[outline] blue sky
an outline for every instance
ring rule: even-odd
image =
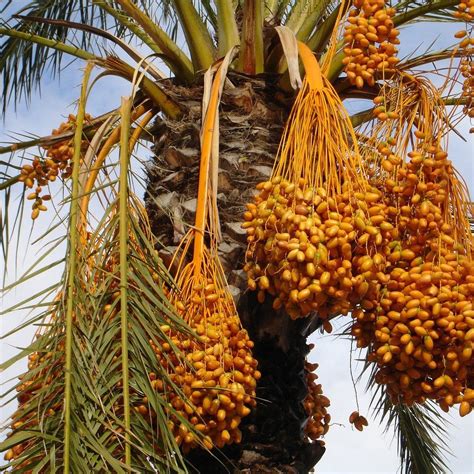
[[[356,407],[349,369],[350,342],[331,335],[322,336],[315,334],[310,338],[317,346],[310,356],[311,361],[319,363],[318,375],[324,391],[331,401],[330,411],[333,424],[326,438],[327,452],[317,467],[318,473],[394,473],[399,466],[394,443],[390,445],[391,437],[383,434],[376,421],[369,417],[369,427],[361,434],[348,425],[348,416]],[[60,81],[48,79],[44,80],[41,94],[35,94],[30,105],[20,105],[16,113],[11,107],[7,112],[5,123],[0,124],[0,141],[9,141],[8,135],[13,131],[46,135],[62,121],[67,114],[75,111],[74,104],[78,96],[81,77],[81,63],[77,62],[64,71]],[[474,416],[462,419],[454,412],[447,417],[453,424],[449,431],[450,435],[448,442],[456,457],[448,461],[452,471],[458,474],[473,472],[474,430]],[[421,45],[420,52],[429,47],[435,38],[439,49],[454,43],[453,32],[459,30],[459,26],[436,24],[416,24],[403,33],[401,56],[414,49],[415,45]],[[118,106],[122,95],[130,95],[130,84],[120,79],[111,80],[107,77],[96,84],[89,99],[87,110],[94,116],[98,115]],[[466,143],[452,133],[449,144],[450,157],[470,186],[471,193],[474,193],[473,139],[467,132],[471,125],[466,119],[458,129],[467,138]],[[47,279],[43,278],[22,287],[4,298],[2,302],[4,309],[31,290],[38,291]],[[33,336],[30,330],[8,340],[9,345],[2,344],[2,359],[4,360],[16,350],[13,346],[22,346]],[[39,246],[27,246],[26,235],[21,244],[25,247],[17,270],[19,274],[36,258]],[[17,325],[27,314],[18,312],[0,320],[2,334]],[[364,393],[363,381],[357,388],[361,414],[367,414],[370,397]],[[2,375],[4,381],[24,370],[24,362]],[[46,220],[37,224],[33,230],[33,237],[40,235],[44,230]],[[48,279],[58,278],[59,271],[49,274]],[[17,6],[25,2],[13,2]],[[339,326],[345,323],[340,319]]]

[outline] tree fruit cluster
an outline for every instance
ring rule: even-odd
[[[179,294],[171,293],[170,297],[179,314],[195,332],[197,337],[184,337],[182,333],[171,333],[169,327],[161,328],[168,334],[170,341],[159,347],[152,345],[161,366],[170,373],[170,378],[181,391],[184,397],[174,391],[173,387],[165,386],[158,377],[152,382],[155,389],[164,394],[177,412],[194,426],[196,430],[202,433],[204,442],[207,448],[240,442],[242,436],[239,427],[242,418],[248,415],[255,404],[255,388],[261,373],[257,370],[257,362],[252,356],[253,343],[249,338],[247,331],[243,329],[234,305],[228,294],[211,278],[203,279],[199,282],[194,282],[187,305],[180,299]],[[179,419],[173,416],[169,422],[177,442],[186,451],[202,442],[193,435]],[[175,345],[184,356],[181,361],[170,345]]]
[[[382,74],[393,72],[395,66],[398,62],[396,45],[399,44],[399,32],[395,27],[392,19],[395,14],[395,9],[387,6],[386,0],[354,0],[354,7],[350,10],[344,34],[345,43],[343,64],[345,65],[345,71],[350,82],[358,88],[362,88],[366,84],[371,87],[375,85],[376,76]]]
[[[377,250],[387,239],[391,240],[394,227],[386,218],[381,191],[368,186],[364,192],[351,193],[347,183],[343,185],[342,192],[334,197],[328,196],[327,189],[306,187],[301,182],[299,186],[275,176],[271,181],[261,183],[256,187],[260,192],[255,198],[254,202],[247,205],[248,209],[244,216],[249,246],[247,252],[248,260],[244,268],[247,272],[249,289],[259,289],[261,297],[266,292],[275,297],[273,303],[275,310],[283,305],[291,318],[304,317],[314,311],[324,320],[339,314],[348,314],[368,291],[373,272],[383,263],[376,251],[372,251],[373,257],[367,254],[367,248]]]
[[[363,416],[360,415],[358,411],[353,411],[355,412],[352,412],[349,418],[349,422],[354,425],[355,428],[359,431],[363,431],[364,426],[365,427],[369,425],[368,424],[367,419]]]
[[[464,394],[470,383],[469,378],[473,363],[472,355],[474,336],[473,302],[474,292],[474,266],[470,237],[463,236],[451,220],[452,204],[452,191],[458,184],[454,171],[445,151],[439,146],[423,138],[423,134],[418,133],[417,146],[409,155],[409,161],[398,166],[382,180],[385,190],[385,199],[390,209],[389,216],[399,230],[399,236],[385,248],[383,277],[365,296],[360,307],[351,314],[355,320],[351,333],[357,338],[359,347],[369,347],[369,360],[378,364],[377,382],[386,384],[393,403],[414,404],[433,398],[446,412],[453,404],[469,401]],[[468,406],[464,402],[460,414],[466,414]]]
[[[319,378],[315,372],[319,364],[312,364],[306,361],[305,365],[306,381],[308,393],[304,401],[305,410],[309,418],[305,426],[305,435],[313,442],[317,442],[324,445],[324,441],[320,440],[328,431],[330,426],[331,416],[326,409],[331,405],[329,399],[323,395],[322,386],[315,381]]]
[[[44,146],[46,153],[46,157],[35,156],[30,164],[23,164],[20,172],[19,181],[24,183],[25,188],[32,188],[36,185],[35,191],[27,196],[27,200],[33,200],[31,217],[34,221],[42,211],[48,210],[44,203],[52,198],[49,194],[42,194],[42,188],[50,182],[54,182],[59,175],[63,180],[70,177],[72,172],[72,160],[74,152],[73,139],[56,142],[51,145]],[[60,124],[58,128],[52,131],[52,135],[55,136],[74,130],[76,121],[76,117],[72,114],[70,114],[67,121]],[[87,148],[88,144],[87,140],[82,141],[83,152]],[[92,117],[87,113],[85,119],[86,123],[91,121]]]

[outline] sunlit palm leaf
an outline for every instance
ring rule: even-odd
[[[416,21],[444,21],[453,22],[457,21],[452,14],[455,8],[460,3],[456,0],[435,0],[431,1],[411,0],[402,1],[395,5],[397,12],[397,16],[394,21],[396,25],[415,20]]]
[[[161,329],[163,323],[193,338],[188,328],[176,315],[163,293],[163,283],[173,284],[156,251],[157,242],[153,239],[145,212],[137,198],[130,194],[126,202],[125,217],[118,212],[120,202],[113,177],[118,164],[109,161],[103,182],[96,183],[92,194],[104,194],[109,205],[100,212],[99,222],[76,249],[78,262],[74,276],[71,383],[71,437],[70,466],[76,472],[128,472],[122,458],[126,445],[123,417],[120,306],[116,297],[121,282],[117,264],[120,244],[119,235],[120,222],[126,219],[128,248],[126,253],[129,279],[127,287],[127,311],[129,355],[131,425],[129,433],[133,472],[152,472],[151,464],[160,472],[183,472],[187,468],[167,423],[173,415],[193,433],[193,427],[168,406],[168,399],[153,388],[151,373],[184,397],[160,365],[150,343],[160,348],[166,342],[174,347],[168,336]],[[5,364],[6,368],[21,358],[30,355],[30,369],[16,386],[20,396],[20,405],[13,417],[15,425],[0,450],[17,449],[20,442],[22,452],[10,465],[21,470],[28,461],[28,468],[53,470],[62,468],[64,457],[64,373],[66,338],[65,316],[66,312],[66,284],[63,278],[62,288],[54,302],[47,303],[47,310],[21,326],[17,330],[39,320],[40,337]],[[52,249],[47,249],[30,267],[15,285],[22,284],[50,269],[52,264],[39,267]],[[40,308],[36,298],[51,293],[52,287],[11,307],[13,311],[32,304]],[[15,399],[15,390],[3,394],[4,399]],[[64,202],[68,205],[71,201],[68,196]],[[47,239],[50,233],[46,232],[42,237]]]
[[[116,200],[105,214],[112,217],[101,222],[90,238],[83,261],[84,268],[79,274],[88,274],[87,280],[80,283],[85,287],[81,298],[76,301],[79,314],[74,329],[75,359],[79,376],[74,379],[74,422],[84,426],[84,433],[76,441],[83,451],[78,455],[94,462],[87,467],[93,471],[110,470],[121,472],[125,465],[119,465],[120,455],[124,450],[121,392],[122,370],[120,355],[120,305],[117,296],[120,280],[117,271],[119,248],[118,229],[120,222]],[[159,471],[185,468],[173,437],[166,428],[169,415],[167,401],[153,389],[150,374],[154,374],[164,382],[169,381],[169,375],[158,366],[157,357],[150,345],[151,340],[158,347],[169,340],[159,327],[164,324],[177,324],[181,330],[186,330],[181,321],[175,317],[172,309],[166,301],[161,285],[156,282],[156,273],[166,275],[150,239],[142,213],[136,208],[137,202],[132,199],[129,203],[129,237],[128,260],[130,281],[127,287],[128,334],[129,354],[131,421],[132,467],[138,472],[149,470],[149,462],[161,467]],[[147,411],[147,415],[134,410]],[[106,452],[109,456],[108,460],[104,457]]]
[[[52,54],[48,48],[26,42],[16,38],[4,38],[0,46],[0,73],[3,85],[3,111],[11,99],[14,104],[23,97],[28,99],[34,90],[38,87],[42,76],[48,67],[55,74],[60,72],[65,65],[70,63],[70,58],[64,58],[62,53]],[[86,0],[69,1],[55,0],[48,1],[34,0],[19,9],[14,8],[16,2],[7,2],[4,8],[4,18],[8,18],[6,13],[23,15],[27,17],[42,17],[54,20],[74,21],[104,29],[113,34],[118,38],[130,38],[130,32],[121,23],[116,21],[112,16],[108,15],[92,1]],[[99,52],[105,45],[104,39],[88,33],[70,29],[66,25],[56,24],[33,23],[28,21],[9,20],[7,24],[2,20],[2,26],[29,32],[75,45],[90,52]],[[156,3],[145,0],[138,0],[137,4],[144,9],[156,10],[154,18],[158,21],[162,14]]]

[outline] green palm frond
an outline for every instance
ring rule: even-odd
[[[165,275],[164,270],[143,227],[143,214],[134,206],[133,198],[128,201],[128,240],[133,243],[127,247],[128,281],[126,313],[122,313],[120,298],[110,299],[119,289],[120,277],[112,262],[118,262],[120,245],[119,232],[120,223],[119,202],[115,201],[108,210],[111,217],[102,221],[91,237],[86,250],[89,273],[81,299],[76,299],[80,314],[74,327],[75,367],[73,410],[73,426],[84,426],[82,434],[72,441],[76,469],[81,470],[79,460],[88,459],[87,469],[93,472],[107,471],[122,472],[127,470],[120,460],[127,447],[126,425],[124,418],[125,409],[122,402],[123,374],[124,369],[121,356],[123,349],[121,317],[126,314],[127,318],[126,336],[128,343],[128,352],[130,425],[129,444],[132,454],[132,469],[136,472],[148,472],[150,461],[162,472],[185,469],[174,439],[167,427],[170,415],[166,398],[154,390],[150,374],[156,374],[157,378],[172,385],[167,372],[160,367],[150,342],[159,347],[170,340],[159,328],[164,324],[178,325],[179,329],[186,330],[167,302],[160,285],[155,282],[152,275],[157,271]],[[141,414],[142,406],[148,414]]]
[[[215,60],[215,47],[210,34],[201,16],[192,3],[187,0],[174,0],[173,4],[181,25],[190,53],[194,67],[196,72],[199,71],[207,70]]]
[[[132,193],[120,207],[121,196],[117,195],[89,238],[82,261],[83,268],[77,273],[88,276],[79,282],[84,288],[81,299],[76,299],[80,314],[74,327],[74,338],[77,369],[80,378],[75,378],[73,392],[75,399],[74,422],[85,429],[81,439],[76,439],[78,459],[88,459],[87,469],[93,472],[105,470],[120,472],[125,470],[120,453],[126,452],[127,437],[132,452],[131,467],[134,472],[149,472],[151,462],[159,472],[184,471],[185,466],[173,436],[167,427],[171,416],[181,417],[169,408],[167,398],[153,388],[151,373],[167,386],[174,386],[167,373],[160,365],[151,344],[161,348],[165,342],[173,346],[172,342],[160,327],[166,324],[192,337],[186,325],[175,314],[164,295],[162,283],[170,278],[157,254],[146,216],[137,198]],[[125,382],[123,360],[124,336],[127,342],[128,352],[130,427],[129,436],[126,435],[125,409],[122,402],[122,389]],[[124,257],[120,228],[127,231],[126,263],[127,273],[127,286],[121,302],[119,296],[123,274],[118,271]],[[126,316],[126,327],[119,321]]]
[[[305,42],[318,28],[325,19],[339,6],[340,2],[337,0],[325,0],[321,1],[302,1],[296,2],[289,12],[288,18],[285,21],[285,26],[289,26],[295,33],[298,39]]]
[[[11,99],[15,104],[21,97],[28,98],[35,89],[42,74],[50,67],[54,73],[59,72],[63,61],[63,56],[62,52],[52,55],[50,51],[46,48],[23,41],[19,38],[4,38],[0,48],[0,68],[3,85],[3,110]],[[48,2],[34,1],[14,13],[22,14],[27,17],[31,16],[62,20],[76,20],[81,23],[89,24],[93,21],[104,29],[108,27],[105,16],[98,8],[88,2],[66,2],[56,1]],[[3,22],[2,26],[65,42],[71,40],[73,44],[84,49],[91,50],[97,47],[96,38],[91,36],[73,32],[73,37],[64,26],[51,24],[31,23],[27,21],[10,19],[7,24]]]
[[[77,47],[92,53],[100,53],[106,46],[106,40],[96,35],[69,28],[67,22],[75,22],[103,29],[120,39],[130,39],[131,32],[112,16],[108,14],[93,1],[85,0],[68,1],[56,0],[45,1],[39,0],[34,0],[19,9],[14,9],[15,2],[7,2],[4,8],[10,15],[17,14],[22,15],[26,19],[15,19],[11,17],[8,21],[3,20],[0,26],[63,42]],[[71,58],[65,57],[60,50],[52,54],[48,48],[25,41],[20,38],[13,38],[3,37],[0,46],[0,74],[2,85],[3,111],[10,102],[16,103],[22,98],[29,99],[34,91],[39,87],[41,78],[48,69],[53,75],[59,74],[66,64],[70,64]],[[156,6],[156,2],[144,0],[138,0],[137,5],[145,11],[152,9],[157,21],[161,18],[162,12]],[[67,23],[43,23],[29,21],[35,17],[62,21]]]
[[[428,401],[421,405],[417,404],[409,406],[399,404],[394,406],[386,396],[383,406],[380,402],[376,410],[380,410],[380,421],[385,424],[385,431],[393,431],[397,441],[397,448],[401,463],[400,469],[403,474],[442,474],[448,472],[447,456],[449,452],[447,444],[448,434],[446,428],[446,421],[435,407],[434,402]]]
[[[331,2],[318,19],[313,32],[307,41],[308,46],[317,54],[321,54],[323,52],[327,45],[337,20],[341,6],[336,2]]]
[[[400,470],[402,474],[442,474],[450,471],[446,461],[451,454],[446,441],[448,436],[446,427],[447,421],[436,407],[433,401],[427,401],[423,404],[415,404],[411,406],[392,403],[385,386],[377,384],[374,377],[378,369],[376,365],[366,360],[362,372],[363,373],[369,371],[369,377],[366,390],[373,392],[371,406],[376,417],[385,426],[384,433],[393,433],[397,443],[397,449],[400,459]]]
[[[107,174],[113,177],[95,185],[94,193],[107,194],[109,205],[100,213],[101,217],[93,231],[75,244],[77,264],[75,272],[67,271],[60,283],[48,289],[48,296],[55,289],[56,298],[47,300],[44,295],[34,295],[21,303],[23,307],[35,302],[38,296],[43,296],[46,309],[18,329],[36,322],[40,336],[29,346],[3,365],[3,370],[23,357],[30,355],[30,368],[16,385],[20,403],[13,417],[14,429],[0,446],[0,451],[16,450],[21,443],[22,454],[10,463],[12,468],[21,469],[27,461],[29,469],[61,470],[64,462],[65,413],[63,408],[66,387],[64,373],[66,346],[71,343],[70,384],[70,469],[74,472],[129,472],[123,457],[128,445],[131,452],[131,472],[186,472],[186,466],[168,424],[172,417],[201,439],[191,425],[169,406],[167,395],[156,391],[152,382],[156,377],[182,398],[187,399],[160,364],[153,347],[160,348],[166,343],[175,351],[175,347],[168,333],[162,330],[163,324],[191,339],[194,335],[168,303],[163,287],[164,283],[171,285],[172,281],[156,251],[157,243],[152,236],[146,214],[138,199],[128,189],[122,206],[113,175],[119,168],[119,163],[107,163]],[[128,343],[129,405],[130,420],[125,424],[123,403],[124,370],[122,358],[125,337]],[[70,338],[66,330],[67,294],[66,275],[73,276],[74,300]],[[119,298],[122,278],[118,267],[125,262],[127,271],[127,283],[124,307]],[[39,269],[35,263],[19,280],[18,285],[50,268]],[[120,260],[120,248],[125,244],[119,228],[126,231],[126,247]],[[14,388],[2,396],[14,399],[17,394]],[[123,177],[132,179],[125,168]],[[21,305],[16,304],[10,311],[18,310]],[[126,325],[121,324],[122,316],[126,317]]]
[[[110,298],[118,289],[120,277],[110,267],[111,261],[118,258],[119,248],[118,229],[119,225],[118,200],[107,210],[112,217],[103,220],[91,236],[87,246],[81,250],[80,264],[75,281],[75,318],[72,333],[71,449],[71,469],[76,472],[127,472],[121,458],[125,444],[122,402],[122,381],[120,308],[117,301],[111,303]],[[136,243],[129,246],[128,324],[131,423],[130,445],[133,453],[132,472],[151,472],[150,462],[161,472],[183,472],[185,467],[174,438],[167,428],[168,419],[173,415],[164,396],[154,390],[149,373],[172,386],[168,373],[160,368],[149,341],[160,347],[171,340],[159,329],[164,323],[192,336],[167,302],[160,284],[155,281],[157,273],[169,279],[150,239],[143,213],[132,196],[129,205],[129,238]],[[18,385],[21,405],[13,416],[16,422],[22,422],[0,446],[0,451],[7,451],[21,442],[26,444],[22,455],[11,464],[16,468],[26,460],[30,461],[29,468],[61,466],[63,457],[64,348],[66,341],[64,318],[65,301],[62,297],[34,320],[42,319],[39,325],[42,333],[38,339],[14,358],[3,365],[2,370],[26,354],[43,360],[24,375]],[[145,416],[135,410],[145,405],[149,415]],[[33,426],[28,431],[24,428],[29,424]]]
[[[215,2],[208,0],[201,0],[195,4],[196,8],[197,8],[200,15],[206,25],[209,25],[208,29],[211,33],[212,31],[216,32],[218,27],[218,17],[217,10],[215,6]]]
[[[395,26],[398,26],[413,21],[442,21],[454,22],[459,21],[453,17],[453,13],[460,1],[454,0],[436,0],[428,1],[414,0],[416,1],[409,0],[407,1],[402,1],[395,5],[397,11],[397,15],[394,19]]]
[[[167,395],[154,390],[153,380],[157,377],[179,397],[186,398],[161,365],[153,347],[161,349],[166,342],[173,351],[177,350],[169,335],[161,329],[165,325],[177,334],[185,333],[187,338],[195,337],[169,304],[164,291],[164,284],[173,284],[156,251],[157,243],[152,236],[145,211],[128,186],[129,174],[128,143],[121,148],[127,152],[121,162],[101,164],[102,169],[107,171],[90,193],[107,206],[96,212],[99,220],[92,231],[85,235],[79,216],[79,206],[84,178],[96,164],[85,157],[95,156],[104,139],[113,132],[118,120],[110,116],[98,130],[99,140],[92,136],[87,154],[80,161],[83,139],[82,126],[90,67],[87,67],[82,89],[74,141],[75,149],[71,192],[67,182],[63,182],[64,206],[72,206],[66,221],[60,219],[38,238],[39,243],[51,240],[42,253],[16,282],[5,287],[4,293],[41,276],[55,266],[65,264],[65,273],[59,282],[7,309],[4,314],[31,307],[36,310],[32,318],[5,336],[14,335],[31,324],[38,325],[38,338],[1,366],[4,370],[25,356],[29,357],[29,369],[15,386],[2,395],[2,399],[19,400],[19,406],[5,430],[8,434],[0,449],[7,452],[8,466],[16,470],[30,469],[54,471],[61,468],[78,472],[183,472],[187,468],[169,426],[171,416],[199,440],[201,435],[169,405]],[[1,221],[4,258],[9,258],[10,220],[22,222],[22,208],[7,205]],[[66,239],[66,230],[69,250],[66,258],[45,264],[57,245]],[[10,186],[4,189],[5,200],[8,205],[12,193],[19,194],[23,203],[23,193]],[[4,168],[6,177],[17,172],[19,167],[13,166]],[[121,194],[116,190],[118,170],[121,176]],[[59,238],[49,236],[57,229],[65,229]],[[126,121],[121,132],[129,133]],[[130,350],[124,361],[126,346]],[[117,300],[117,292],[123,296]]]
[[[57,428],[61,423],[61,410],[55,410],[62,402],[61,396],[64,379],[61,359],[63,354],[60,348],[64,346],[64,321],[53,317],[57,310],[59,302],[57,297],[62,287],[62,280],[57,281],[52,280],[47,288],[37,291],[27,291],[28,296],[21,300],[2,310],[2,317],[11,317],[18,312],[34,311],[25,321],[6,334],[1,334],[4,339],[19,334],[26,328],[37,327],[37,336],[32,343],[20,349],[16,355],[1,363],[0,370],[6,370],[18,361],[28,356],[30,370],[21,376],[19,381],[0,395],[4,406],[15,402],[18,395],[19,407],[12,416],[17,424],[0,447],[1,450],[8,450],[20,444],[30,444],[35,438],[42,437],[41,430],[45,431],[45,439],[49,442],[56,438]],[[23,274],[18,277],[15,282],[5,285],[3,289],[4,295],[16,291],[31,287],[30,279],[37,278],[51,280],[51,270],[64,264],[64,257],[60,261],[48,262],[49,258],[65,239],[64,233],[55,238],[57,227],[51,225],[42,235],[44,246],[42,252]],[[9,204],[4,207],[2,242],[4,246],[6,268],[9,268],[8,262],[13,263],[15,268],[20,254],[18,243],[22,241],[23,225],[23,208],[24,200],[22,194],[19,202],[9,202],[9,198],[17,194],[13,188],[4,190],[5,202]],[[16,255],[12,256],[9,247],[16,242],[17,246]],[[33,460],[39,451],[32,447],[31,454]],[[38,379],[49,380],[48,384],[38,383]],[[5,279],[11,280],[11,276],[5,273]],[[62,377],[57,377],[58,370]],[[6,430],[10,427],[6,426],[2,430]],[[10,241],[12,234],[15,238]]]

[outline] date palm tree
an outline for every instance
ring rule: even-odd
[[[18,231],[22,206],[10,202],[16,188],[32,188],[27,198],[36,203],[32,217],[42,219],[45,196],[36,186],[44,187],[59,175],[51,172],[55,150],[69,158],[59,170],[67,216],[58,211],[58,222],[67,223],[64,278],[45,292],[12,307],[13,311],[34,301],[36,312],[30,324],[39,324],[38,338],[5,366],[29,355],[29,371],[17,383],[19,406],[7,428],[8,436],[1,445],[11,469],[20,472],[249,472],[309,472],[324,454],[324,444],[310,439],[305,428],[309,415],[303,404],[308,395],[307,337],[322,326],[324,320],[315,314],[308,318],[292,320],[283,309],[274,309],[271,299],[247,290],[247,279],[243,271],[247,241],[241,222],[245,205],[252,201],[256,184],[269,178],[287,118],[295,99],[294,78],[300,74],[296,52],[282,46],[297,40],[307,46],[321,62],[328,62],[324,72],[341,100],[367,101],[366,109],[350,118],[360,140],[376,131],[373,100],[383,88],[388,95],[401,85],[388,74],[375,72],[371,78],[352,77],[347,65],[342,29],[354,2],[334,0],[235,0],[197,1],[95,0],[70,2],[34,0],[17,9],[16,2],[7,1],[2,10],[8,17],[0,27],[0,71],[3,87],[3,107],[31,98],[49,69],[58,75],[73,59],[86,65],[77,116],[52,136],[11,144],[0,149],[5,155],[2,189],[6,204],[2,219],[4,257],[9,258],[9,235]],[[168,327],[185,338],[195,338],[193,330],[179,317],[164,288],[173,288],[176,267],[170,256],[193,224],[202,200],[197,198],[203,131],[200,124],[209,100],[209,79],[205,73],[234,49],[220,99],[217,141],[213,138],[220,159],[214,162],[213,198],[219,210],[219,256],[242,323],[254,344],[253,353],[261,373],[256,392],[256,407],[241,422],[242,442],[209,450],[203,442],[190,451],[179,449],[180,442],[169,426],[170,415],[179,418],[185,432],[193,432],[193,425],[167,404],[166,394],[153,389],[159,379],[185,397],[151,348],[170,342],[162,328]],[[430,402],[412,405],[394,404],[373,375],[374,407],[383,423],[396,431],[403,472],[445,472],[443,420]],[[90,118],[85,113],[90,77],[96,71],[128,79],[136,86],[134,96],[101,117]],[[393,28],[411,28],[418,21],[454,22],[458,0],[392,0]],[[412,54],[395,66],[408,74],[425,65],[461,56],[460,49],[430,50],[417,56],[415,43]],[[134,145],[138,140],[149,147],[144,180],[136,173]],[[39,261],[16,284],[21,284],[47,270]],[[451,96],[441,98],[445,105],[466,105],[466,100]],[[22,152],[32,149],[41,156],[31,164]],[[182,362],[181,350],[174,345],[170,350]],[[14,391],[5,393],[5,399],[17,397]],[[110,152],[119,144],[119,158]],[[31,174],[40,165],[43,176]]]

